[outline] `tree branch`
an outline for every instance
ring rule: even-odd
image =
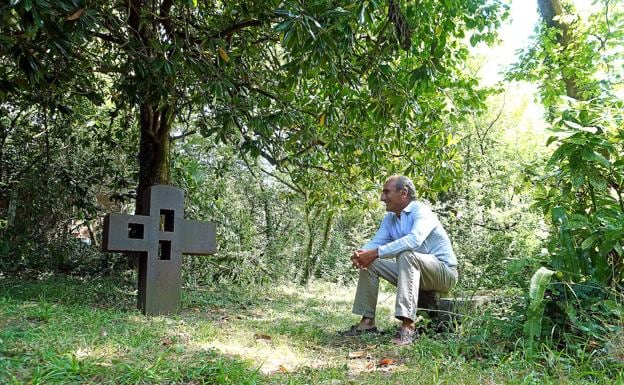
[[[261,167],[259,167],[260,171],[274,178],[291,189],[292,190],[298,192],[303,195],[305,196],[305,192],[300,187],[293,184],[287,182],[281,178],[272,173],[268,171],[267,171]]]
[[[173,4],[173,0],[164,0],[160,7],[160,22],[170,39],[174,39],[174,31],[171,22],[170,14],[171,8]]]
[[[120,45],[123,45],[127,43],[127,41],[122,40],[112,35],[106,34],[100,32],[94,31],[88,31],[90,34],[94,36],[99,38],[104,41]]]
[[[235,85],[241,86],[258,93],[271,99],[281,104],[283,107],[290,108],[296,111],[307,114],[316,118],[317,114],[311,111],[309,111],[295,107],[289,105],[278,96],[271,93],[267,91],[253,86],[249,84],[241,83]]]
[[[239,31],[248,27],[257,26],[263,25],[261,21],[256,19],[250,19],[230,26],[221,31],[209,36],[210,39],[220,38],[224,37],[229,36]]]
[[[493,231],[508,231],[514,228],[518,224],[517,222],[503,226],[504,227],[495,227],[491,226],[481,223],[473,222],[473,224]]]
[[[183,138],[187,136],[195,134],[197,132],[196,130],[192,130],[192,131],[185,132],[179,135],[175,136],[170,136],[170,141],[172,142]]]

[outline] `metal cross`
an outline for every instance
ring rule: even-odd
[[[203,255],[216,253],[216,227],[214,223],[184,220],[184,190],[165,185],[156,185],[147,189],[144,195],[144,206],[149,215],[107,214],[104,221],[102,251],[127,252],[140,252],[138,292],[138,307],[145,315],[170,314],[178,311],[180,300],[181,276],[181,254]]]

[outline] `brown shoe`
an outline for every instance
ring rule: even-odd
[[[349,330],[340,332],[338,334],[342,336],[356,336],[366,334],[378,334],[379,330],[375,327],[362,329],[358,329],[359,325],[357,324],[352,326]]]
[[[412,344],[417,336],[417,332],[413,330],[408,328],[400,327],[394,337],[392,338],[391,342],[396,345],[401,346]]]

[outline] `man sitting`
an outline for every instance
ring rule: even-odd
[[[383,186],[381,200],[385,203],[387,211],[375,236],[363,247],[353,252],[351,259],[353,266],[360,269],[358,284],[352,312],[362,316],[361,321],[344,334],[352,336],[366,333],[377,332],[375,325],[375,316],[380,276],[397,287],[395,315],[402,323],[392,342],[398,345],[406,345],[413,342],[415,335],[415,323],[418,300],[419,289],[431,291],[449,291],[458,281],[457,260],[446,232],[435,214],[423,203],[415,200],[415,188],[413,182],[405,176],[396,175],[390,177]]]

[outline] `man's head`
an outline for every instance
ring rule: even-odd
[[[399,216],[401,212],[409,203],[415,199],[415,188],[413,182],[405,176],[401,175],[394,175],[387,179],[387,180],[383,187],[381,199],[386,205],[386,211],[392,212]]]

